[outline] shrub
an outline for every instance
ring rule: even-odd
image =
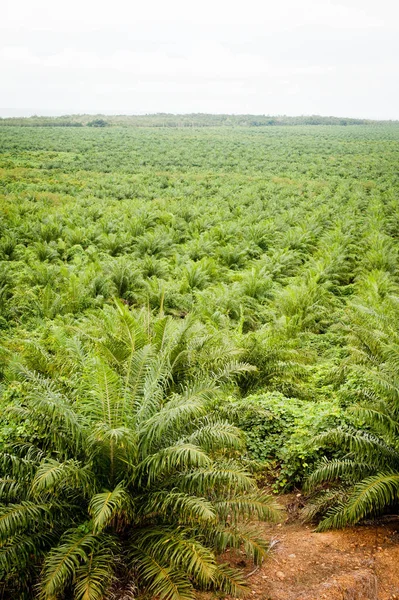
[[[245,433],[248,458],[263,462],[273,470],[277,469],[276,489],[288,489],[300,484],[321,457],[320,445],[311,441],[316,435],[327,428],[344,420],[343,412],[335,401],[325,401],[317,402],[288,398],[278,392],[264,392],[225,404],[222,409],[224,414],[229,415],[234,421]]]
[[[89,127],[105,127],[109,125],[109,123],[103,119],[95,119],[93,120],[88,122],[87,125]]]

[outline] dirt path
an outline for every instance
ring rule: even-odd
[[[264,537],[275,540],[275,547],[270,557],[261,568],[249,577],[252,599],[259,600],[392,600],[399,597],[399,518],[375,525],[361,526],[345,530],[322,533],[315,533],[311,528],[297,523],[284,523],[272,526],[262,525]]]

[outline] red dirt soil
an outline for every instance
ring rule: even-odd
[[[374,523],[338,531],[316,533],[311,526],[303,525],[291,515],[286,521],[275,525],[259,524],[260,529],[265,538],[274,541],[274,547],[269,558],[262,567],[254,572],[250,565],[246,567],[250,589],[249,600],[388,600],[399,599],[399,518],[394,517]],[[284,499],[286,505],[292,502],[292,497]]]

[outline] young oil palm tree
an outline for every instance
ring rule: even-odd
[[[338,429],[327,432],[318,438],[320,443],[328,447],[334,446],[347,453],[341,459],[325,460],[311,476],[307,484],[311,489],[324,482],[338,483],[341,487],[339,494],[341,501],[329,510],[319,526],[319,530],[353,524],[368,516],[376,516],[398,506],[399,493],[399,381],[397,368],[399,363],[399,297],[392,297],[384,300],[376,310],[360,306],[352,308],[349,331],[352,353],[344,369],[351,381],[350,388],[360,402],[353,409],[363,425],[361,429]]]
[[[193,599],[194,588],[217,589],[236,595],[246,589],[241,575],[215,558],[228,547],[242,549],[259,564],[269,547],[248,524],[249,518],[267,519],[276,517],[276,508],[271,498],[259,491],[250,475],[236,460],[243,441],[238,429],[211,412],[208,404],[227,374],[245,370],[245,365],[225,359],[206,374],[192,364],[195,346],[202,348],[206,340],[164,317],[152,324],[144,312],[136,316],[120,303],[115,310],[85,321],[83,328],[52,330],[44,344],[31,342],[25,346],[25,364],[15,363],[10,369],[20,382],[20,403],[12,408],[29,430],[29,442],[22,438],[1,455],[0,499],[0,588],[4,597],[93,600],[109,597],[113,588],[135,589],[166,600]]]

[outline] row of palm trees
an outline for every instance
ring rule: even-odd
[[[2,406],[8,404],[0,437],[0,591],[4,598],[85,599],[149,596],[175,600],[193,598],[195,588],[237,595],[246,589],[243,575],[222,562],[227,549],[246,554],[259,564],[268,552],[268,545],[251,522],[278,517],[274,501],[259,489],[241,460],[246,436],[221,416],[218,406],[227,397],[274,389],[312,402],[328,389],[347,409],[352,425],[330,430],[311,442],[328,455],[306,482],[317,500],[307,511],[321,518],[320,528],[343,526],[396,507],[398,494],[398,390],[396,380],[399,323],[397,249],[398,210],[394,190],[396,173],[389,152],[364,154],[359,162],[353,141],[368,139],[361,131],[354,137],[275,134],[260,143],[255,134],[188,134],[184,144],[171,145],[170,134],[118,132],[102,136],[102,149],[91,132],[21,133],[25,154],[8,133],[1,142],[6,162],[0,248],[0,327],[6,335],[2,348]],[[385,143],[384,132],[374,134],[373,143]]]
[[[246,330],[250,330],[283,316],[295,318],[297,331],[313,329],[317,331],[327,328],[345,304],[346,297],[356,292],[355,283],[360,284],[370,271],[382,271],[397,278],[396,249],[391,237],[381,231],[354,232],[359,223],[350,228],[345,227],[342,219],[324,232],[311,252],[305,247],[274,246],[249,260],[245,249],[232,244],[222,245],[218,256],[211,256],[206,240],[198,239],[196,243],[203,254],[197,254],[194,260],[184,253],[167,256],[150,253],[148,245],[143,255],[137,256],[133,253],[114,257],[93,245],[84,248],[78,244],[69,249],[72,253],[67,262],[58,255],[60,242],[18,242],[12,251],[9,237],[3,238],[3,258],[0,275],[0,282],[8,299],[12,302],[12,307],[0,306],[2,318],[11,322],[35,318],[53,318],[60,314],[79,314],[86,309],[102,306],[116,296],[135,306],[149,305],[153,310],[161,307],[170,314],[180,315],[195,311],[199,318],[217,322],[221,313],[233,326],[244,316]],[[155,244],[154,234],[150,232],[146,238],[146,243]],[[159,234],[159,239],[171,249],[167,236]],[[284,237],[281,244],[289,244]],[[365,238],[357,241],[359,234]]]
[[[253,478],[240,461],[244,440],[239,430],[219,416],[216,399],[234,380],[247,378],[253,367],[241,361],[243,350],[190,318],[180,321],[165,316],[151,317],[148,311],[134,312],[121,302],[99,313],[87,314],[79,323],[50,327],[45,334],[30,336],[7,348],[5,378],[16,391],[7,418],[25,431],[1,450],[0,567],[3,596],[31,597],[34,588],[42,598],[66,597],[100,599],[108,595],[145,593],[173,600],[193,597],[194,589],[219,589],[237,596],[246,589],[242,576],[216,558],[228,548],[243,550],[258,563],[267,555],[268,545],[249,521],[277,518],[279,510],[271,497],[258,489]],[[376,296],[374,309],[357,303],[347,310],[346,330],[350,351],[336,376],[344,385],[357,428],[347,426],[327,431],[316,440],[321,447],[338,449],[338,458],[324,459],[307,481],[307,488],[318,490],[323,483],[318,500],[307,509],[310,516],[323,515],[318,529],[346,526],[396,507],[399,492],[398,401],[399,295]]]

